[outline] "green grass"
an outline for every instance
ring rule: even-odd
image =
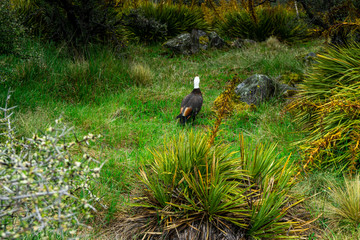
[[[226,83],[236,74],[242,79],[256,73],[267,74],[273,77],[289,73],[304,74],[307,70],[302,58],[306,54],[319,48],[321,42],[316,41],[303,44],[272,46],[262,43],[242,49],[220,50],[211,50],[191,56],[179,56],[171,57],[163,53],[161,46],[145,46],[133,45],[118,53],[111,49],[92,46],[86,58],[76,59],[69,57],[65,49],[52,46],[45,46],[32,42],[26,48],[23,55],[31,57],[22,58],[15,56],[0,56],[0,74],[7,79],[1,82],[0,95],[2,103],[10,86],[13,91],[11,104],[18,106],[14,117],[18,136],[31,136],[33,132],[44,129],[61,115],[70,126],[74,126],[78,134],[90,133],[102,135],[101,148],[96,152],[102,159],[107,161],[102,170],[98,192],[109,209],[101,209],[94,223],[95,231],[101,231],[103,227],[97,227],[114,220],[138,192],[138,178],[139,169],[152,155],[148,150],[162,145],[166,137],[172,137],[191,130],[200,133],[206,132],[214,121],[212,106],[213,102],[225,88]],[[284,111],[285,101],[275,99],[259,106],[254,110],[236,112],[224,119],[216,139],[217,142],[230,143],[230,151],[239,151],[239,137],[242,133],[246,141],[255,143],[278,142],[276,149],[279,158],[286,157],[291,153],[293,162],[298,162],[301,158],[297,148],[292,144],[304,138],[304,134],[300,132],[300,127],[291,121],[291,116]],[[180,126],[174,118],[178,115],[181,99],[193,89],[193,79],[196,75],[200,76],[200,87],[203,93],[204,101],[203,107],[196,120],[194,125]],[[135,62],[147,67],[147,71],[152,73],[150,84],[138,84],[131,78],[130,67]],[[309,190],[309,196],[322,186],[313,186],[307,177],[302,182]],[[316,203],[308,200],[308,209],[315,209]],[[327,231],[326,218],[324,222],[319,228]],[[321,212],[321,208],[314,215]]]

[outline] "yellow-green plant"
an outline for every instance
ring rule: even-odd
[[[301,234],[305,229],[303,227],[310,223],[303,220],[297,219],[287,211],[304,200],[302,199],[297,199],[291,196],[290,191],[294,185],[295,181],[294,177],[296,172],[295,166],[289,157],[280,157],[276,149],[276,144],[259,144],[252,146],[250,142],[245,142],[243,136],[240,136],[240,149],[242,169],[246,170],[249,175],[251,180],[255,185],[251,188],[253,193],[248,195],[251,212],[251,215],[247,235],[255,239],[271,239],[298,238],[297,233]],[[299,212],[305,212],[304,209],[299,208]]]
[[[326,52],[322,54],[318,54],[316,61],[302,84],[302,91],[298,100],[292,103],[289,108],[294,111],[296,115],[294,119],[297,123],[302,124],[308,133],[307,137],[299,143],[305,152],[306,160],[304,163],[304,169],[309,166],[322,168],[326,167],[346,169],[353,171],[358,168],[359,164],[360,120],[360,102],[358,97],[360,93],[360,85],[358,78],[360,71],[359,67],[360,59],[359,46],[353,45],[347,48],[328,48]]]
[[[239,167],[239,160],[234,157],[234,153],[228,151],[228,146],[220,145],[209,146],[209,137],[203,134],[187,133],[183,132],[178,138],[167,138],[162,149],[152,151],[153,158],[146,167],[141,170],[140,179],[144,185],[144,196],[135,206],[139,207],[139,216],[147,219],[148,224],[143,226],[144,230],[140,234],[149,236],[154,235],[150,232],[158,232],[162,230],[161,236],[169,238],[179,236],[184,239],[189,239],[197,235],[202,239],[206,239],[207,234],[211,233],[219,236],[225,232],[234,235],[238,232],[244,232],[246,227],[246,220],[249,216],[249,211],[246,207],[245,194],[247,187],[239,188],[239,184],[245,181],[246,175]],[[130,230],[127,234],[133,234]]]
[[[287,210],[301,202],[290,196],[289,191],[293,185],[295,169],[289,158],[279,158],[276,153],[274,145],[253,148],[241,141],[241,158],[235,157],[236,152],[229,152],[227,145],[209,144],[209,135],[183,132],[179,137],[166,139],[162,148],[152,151],[153,158],[140,172],[140,179],[143,184],[142,194],[133,205],[136,216],[132,218],[127,218],[122,224],[121,230],[125,238],[131,236],[153,239],[157,238],[204,239],[217,236],[244,236],[255,239],[298,238],[304,230],[303,225],[309,223],[295,218]]]
[[[132,63],[129,70],[129,74],[131,78],[135,83],[137,85],[151,85],[151,84],[153,77],[153,73],[148,65],[139,63]]]

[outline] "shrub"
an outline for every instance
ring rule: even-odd
[[[298,41],[306,37],[306,25],[296,17],[296,13],[282,6],[275,7],[258,7],[255,11],[255,18],[247,11],[243,9],[237,12],[233,12],[226,15],[224,21],[220,21],[217,27],[222,34],[229,37],[234,38],[252,39],[258,41],[264,41],[270,37],[274,36],[281,41],[292,42]]]
[[[302,91],[298,100],[292,103],[288,108],[294,111],[295,116],[294,121],[303,125],[308,135],[304,140],[298,143],[304,149],[306,161],[304,167],[305,169],[309,163],[311,167],[326,168],[335,168],[353,170],[359,167],[359,151],[360,131],[358,127],[360,123],[360,115],[359,102],[360,86],[358,81],[360,57],[358,45],[353,45],[348,48],[328,48],[326,52],[317,56],[316,62],[310,70],[302,85]]]
[[[130,37],[135,36],[140,40],[147,42],[159,42],[184,32],[189,32],[193,29],[207,30],[208,26],[203,18],[203,14],[199,8],[190,8],[185,5],[180,5],[180,6],[169,4],[153,4],[150,3],[140,6],[135,12],[133,11],[124,18],[130,17],[125,21],[127,26],[127,30]]]
[[[250,196],[252,199],[249,207],[251,210],[251,215],[247,234],[254,239],[272,239],[289,237],[289,235],[296,235],[296,228],[301,229],[301,224],[307,224],[305,220],[292,215],[288,210],[302,201],[296,202],[295,198],[291,196],[290,191],[295,183],[294,177],[296,173],[296,168],[289,157],[279,157],[279,153],[276,151],[277,145],[273,143],[271,144],[258,144],[254,146],[249,142],[245,142],[242,135],[240,138],[240,145],[241,163],[242,169],[246,170],[255,186],[251,189],[258,193]],[[298,206],[297,213],[299,215],[303,213],[307,214],[303,207]]]
[[[21,139],[16,138],[11,118],[11,108],[5,106],[1,120],[0,165],[0,236],[5,239],[20,238],[32,234],[41,236],[46,232],[54,232],[61,236],[76,236],[78,227],[82,225],[83,219],[91,217],[92,210],[96,210],[93,206],[98,198],[91,192],[91,185],[99,175],[100,168],[98,162],[85,152],[82,157],[74,154],[74,146],[80,145],[84,142],[92,141],[96,138],[90,134],[81,140],[75,139],[69,143],[69,134],[71,130],[58,121],[53,127],[49,127],[44,134],[34,134],[33,138]]]

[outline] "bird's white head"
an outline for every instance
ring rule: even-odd
[[[198,76],[197,75],[194,79],[194,89],[199,89],[199,84],[200,80]]]

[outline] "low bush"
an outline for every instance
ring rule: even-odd
[[[46,232],[52,232],[60,236],[70,236],[74,237],[78,235],[79,226],[83,225],[84,220],[90,218],[95,208],[98,198],[93,194],[92,187],[99,175],[101,167],[99,163],[84,150],[83,157],[76,153],[76,146],[80,146],[85,142],[92,141],[96,138],[90,134],[82,139],[70,139],[71,128],[67,127],[58,120],[54,126],[48,128],[43,134],[34,134],[32,138],[17,139],[12,122],[11,108],[6,106],[2,109],[0,140],[0,233],[1,239],[19,239],[30,234],[37,235],[41,238]]]
[[[305,38],[307,34],[307,29],[306,24],[297,18],[296,12],[280,5],[275,7],[257,7],[255,10],[255,17],[248,11],[243,9],[236,12],[231,12],[225,16],[224,20],[218,22],[217,27],[220,33],[225,36],[233,38],[252,39],[258,41],[264,41],[270,37],[274,36],[281,41],[289,42],[293,42],[301,40]]]

